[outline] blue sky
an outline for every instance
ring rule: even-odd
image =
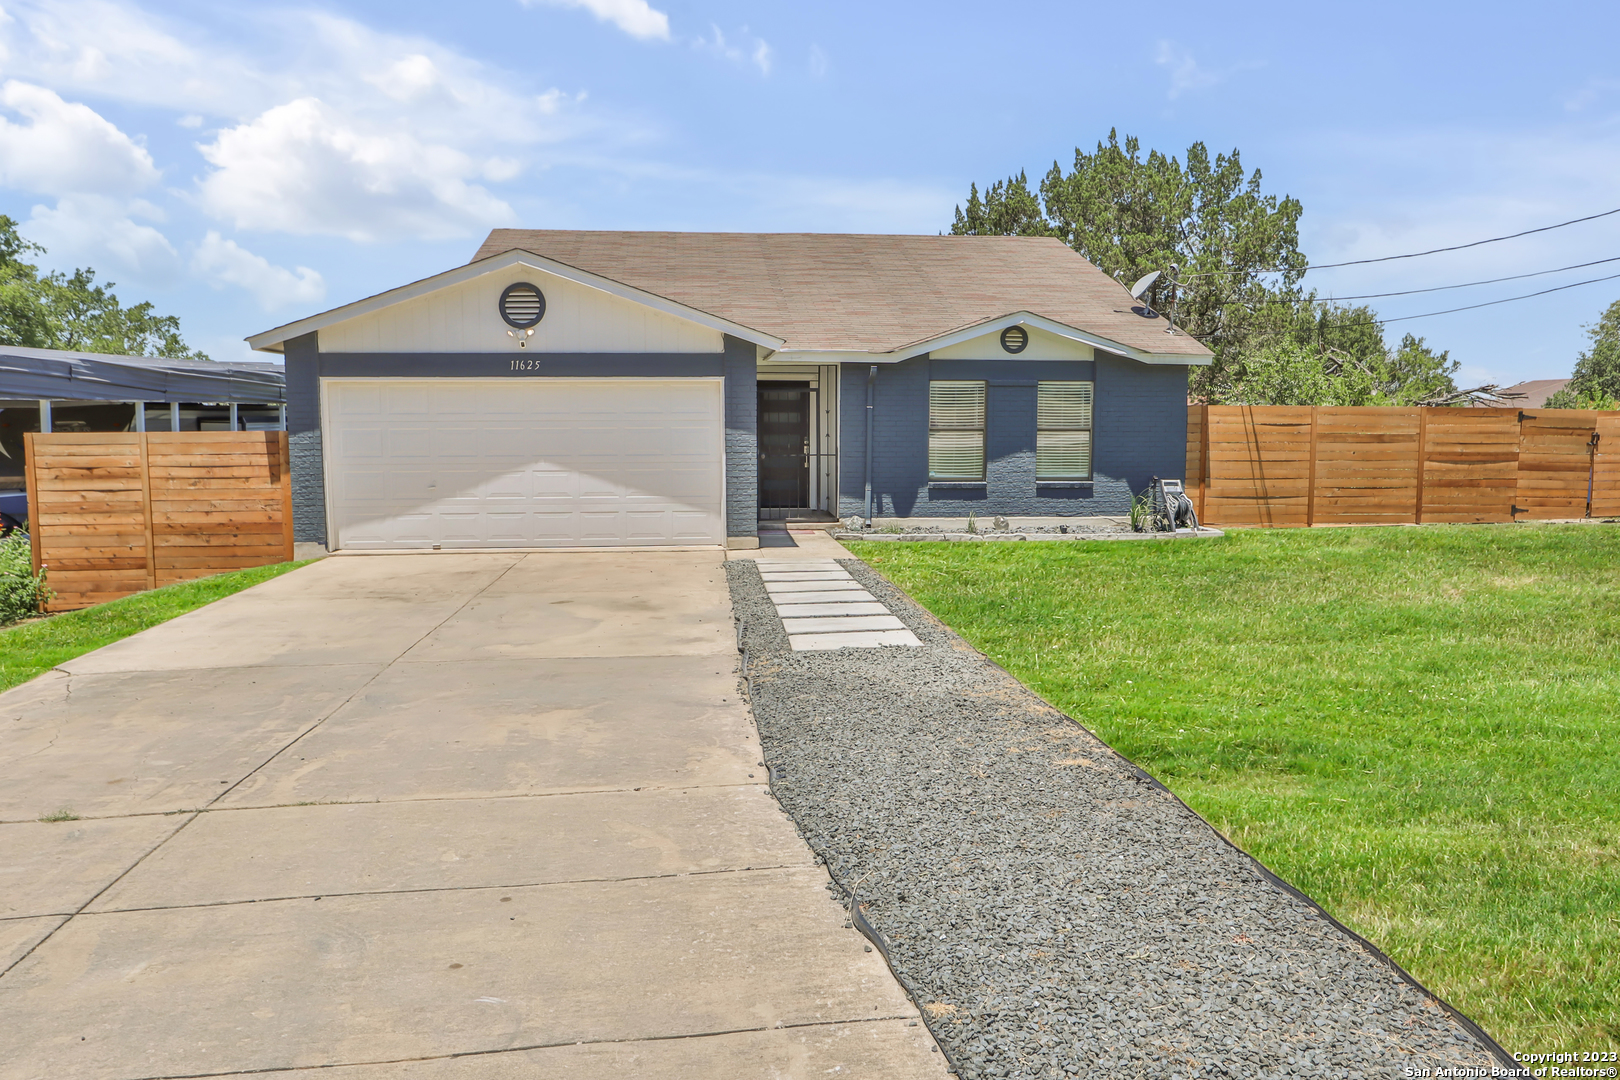
[[[111,0],[0,0],[0,207],[49,250],[50,267],[94,266],[127,303],[142,298],[181,316],[190,340],[220,359],[246,358],[245,335],[466,262],[489,227],[911,232],[945,230],[969,186],[1025,169],[1037,175],[1117,129],[1178,157],[1196,139],[1263,170],[1265,189],[1303,200],[1303,246],[1314,263],[1336,262],[1460,243],[1620,207],[1620,9],[1604,5],[1362,3],[1357,5],[736,3],[725,0],[463,0],[456,4],[353,2],[289,6]],[[1585,339],[1581,328],[1620,295],[1619,280],[1480,311],[1393,324],[1452,352],[1470,382],[1565,376]],[[1307,281],[1338,296],[1442,285],[1620,256],[1620,217],[1450,255],[1313,273]],[[1521,282],[1376,302],[1386,318],[1430,311],[1617,272],[1619,264]]]

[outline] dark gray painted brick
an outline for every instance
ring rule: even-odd
[[[873,443],[873,499],[875,516],[1050,515],[1128,514],[1132,493],[1144,490],[1152,476],[1181,477],[1185,461],[1187,368],[1180,365],[1148,365],[1099,351],[1095,362],[931,361],[926,357],[878,367]],[[927,389],[930,378],[981,379],[987,382],[986,483],[975,486],[927,484]],[[1035,384],[1040,378],[1095,381],[1093,481],[1089,486],[1035,483]],[[867,364],[841,368],[841,516],[862,513]]]
[[[757,449],[757,348],[753,344],[728,335],[724,338],[726,490],[727,537],[753,537],[758,535]]]
[[[295,541],[327,544],[327,530],[319,398],[320,359],[316,334],[312,333],[288,340],[285,345],[285,373],[287,388],[287,424],[290,455]]]

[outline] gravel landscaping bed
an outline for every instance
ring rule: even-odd
[[[997,528],[991,518],[978,523],[976,535],[985,537],[1010,534],[1045,534],[1095,537],[1116,535],[1133,531],[1128,521],[1102,518],[1085,518],[1062,524],[1039,524],[1024,522],[1010,522],[1005,527]],[[920,535],[966,533],[963,528],[955,524],[928,524],[913,520],[902,526],[880,524],[868,529],[845,522],[839,527],[843,531],[869,540],[883,535],[914,534]]]
[[[1023,521],[1006,521],[998,528],[995,518],[979,524],[976,532],[966,532],[960,523],[930,524],[913,520],[901,526],[882,525],[869,528],[858,526],[859,518],[850,519],[830,532],[835,540],[924,542],[928,541],[973,542],[1095,540],[1157,540],[1219,537],[1225,534],[1220,530],[1207,527],[1179,529],[1174,532],[1136,531],[1125,520],[1091,517],[1058,524]]]
[[[833,895],[848,906],[850,891],[898,976],[920,1006],[951,1064],[962,1077],[1397,1077],[1407,1067],[1506,1065],[1445,1009],[1303,899],[1285,890],[1158,784],[985,658],[863,563],[849,559],[846,569],[923,640],[923,647],[792,653],[752,561],[727,563],[753,706],[775,795],[831,873]]]

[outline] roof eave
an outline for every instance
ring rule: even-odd
[[[511,249],[452,270],[248,337],[245,341],[256,351],[283,352],[286,341],[355,318],[379,311],[519,264],[664,312],[773,350],[785,343],[780,338],[602,276],[520,249]]]
[[[1150,352],[1025,310],[979,322],[887,351],[780,349],[769,360],[786,363],[896,363],[942,349],[1016,325],[1026,325],[1146,364],[1165,365],[1208,366],[1213,356],[1206,350],[1201,354]]]

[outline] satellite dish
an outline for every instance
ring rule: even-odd
[[[1147,291],[1157,280],[1161,275],[1163,271],[1154,271],[1139,279],[1130,289],[1130,294],[1133,299],[1140,300]]]

